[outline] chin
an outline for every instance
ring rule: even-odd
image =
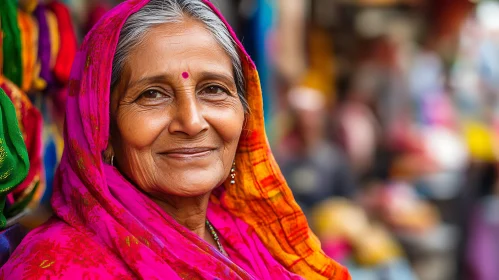
[[[202,196],[209,193],[214,190],[217,186],[218,185],[212,186],[214,187],[208,186],[210,187],[204,186],[198,186],[191,184],[188,185],[192,187],[187,187],[187,182],[186,185],[178,186],[170,186],[167,188],[161,188],[161,192],[165,195],[170,195],[180,197],[197,197]]]
[[[160,188],[163,193],[168,194],[185,197],[191,197],[200,196],[209,193],[223,183],[225,176],[219,172],[220,175],[213,175],[218,173],[216,173],[205,170],[200,172],[191,172],[185,173],[177,177],[178,179],[173,182],[170,180],[162,180],[165,184]]]

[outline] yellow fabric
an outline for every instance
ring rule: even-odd
[[[305,216],[296,202],[271,152],[264,128],[263,109],[263,103],[259,77],[254,65],[248,56],[242,54],[244,72],[246,79],[247,98],[251,112],[244,128],[236,157],[236,184],[233,186],[228,183],[225,184],[226,191],[220,199],[220,203],[234,215],[238,217],[254,228],[264,244],[275,258],[291,271],[301,275],[308,279],[332,279],[343,280],[351,279],[346,269],[325,255],[317,238],[310,230]]]
[[[22,53],[23,73],[23,82],[21,88],[23,91],[27,92],[31,89],[34,80],[38,48],[38,28],[35,21],[32,16],[24,12],[20,11],[18,13],[18,20],[19,26],[21,33]]]
[[[40,0],[19,0],[19,7],[24,11],[28,13],[32,13],[36,8],[38,5],[38,1]]]
[[[323,93],[325,96],[328,103],[334,103],[336,95],[335,90],[335,63],[333,51],[333,43],[330,36],[326,31],[319,29],[313,29],[310,33],[309,51],[308,55],[309,59],[309,68],[305,74],[301,83],[302,86],[315,89]]]
[[[325,201],[313,208],[311,213],[313,226],[322,241],[335,240],[347,240],[354,250],[354,256],[358,263],[362,265],[369,266],[377,265],[398,259],[402,256],[402,250],[393,238],[384,227],[369,220],[364,210],[350,201],[342,198],[333,198]]]
[[[485,161],[494,161],[496,157],[494,150],[494,142],[495,142],[493,133],[490,128],[479,122],[469,121],[464,123],[464,130],[465,138],[469,151],[471,158],[476,160]]]
[[[47,22],[49,29],[50,38],[51,46],[51,51],[50,68],[53,69],[55,65],[60,48],[60,38],[59,34],[57,18],[53,12],[47,9],[46,14]]]

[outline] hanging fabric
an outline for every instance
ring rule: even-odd
[[[47,6],[56,16],[60,41],[64,43],[60,47],[55,63],[54,70],[54,74],[60,83],[64,84],[68,83],[72,64],[77,50],[77,42],[75,33],[73,28],[70,11],[65,5],[57,1],[54,1]]]
[[[22,86],[22,69],[21,46],[20,30],[19,29],[17,19],[18,14],[16,1],[1,0],[0,3],[0,9],[1,27],[4,34],[3,43],[3,55],[8,58],[3,60],[3,69],[4,75],[17,85]]]
[[[39,5],[34,12],[34,16],[35,16],[39,26],[39,39],[38,54],[38,58],[40,62],[40,71],[39,76],[44,81],[38,81],[39,86],[38,90],[43,90],[47,85],[53,83],[53,78],[52,73],[50,68],[51,52],[51,48],[50,33],[48,24],[47,20],[46,7],[43,5]],[[43,88],[39,87],[43,86]]]
[[[18,13],[18,22],[20,31],[22,47],[23,82],[21,86],[20,86],[23,91],[27,92],[33,87],[33,83],[35,78],[35,73],[37,61],[38,45],[38,27],[33,17],[29,14],[20,10]]]

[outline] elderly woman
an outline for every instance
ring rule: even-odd
[[[325,256],[288,188],[270,151],[264,131],[260,85],[255,67],[220,14],[208,1],[192,0],[134,0],[124,2],[101,19],[85,40],[73,66],[66,116],[65,151],[58,171],[52,203],[56,217],[29,234],[0,273],[0,279],[39,279],[43,278],[88,279],[349,279],[348,271]]]

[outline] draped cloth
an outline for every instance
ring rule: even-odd
[[[4,34],[3,43],[3,57],[5,58],[3,61],[3,74],[17,85],[22,86],[22,65],[21,42],[21,37],[17,19],[18,13],[16,1],[0,1],[0,12],[1,28]]]
[[[27,149],[29,158],[30,166],[27,176],[7,197],[7,203],[12,206],[10,210],[8,208],[7,217],[15,215],[25,207],[28,203],[41,197],[44,189],[43,178],[43,171],[41,150],[42,142],[42,117],[37,108],[33,106],[27,95],[23,92],[11,81],[0,75],[0,87],[7,95],[13,104],[16,112],[17,121]]]
[[[3,212],[6,200],[6,194],[12,191],[17,185],[21,183],[28,174],[29,164],[29,159],[24,140],[20,131],[15,108],[9,98],[0,87],[0,229],[4,228],[7,222],[6,218]]]
[[[39,59],[40,66],[37,77],[35,77],[35,85],[37,90],[44,90],[47,86],[49,84],[53,83],[53,75],[50,67],[52,51],[51,40],[51,35],[48,22],[47,15],[47,8],[43,5],[38,5],[34,11],[33,14],[38,24],[39,30],[38,61]]]
[[[55,217],[49,222],[29,234],[6,265],[0,269],[0,279],[135,279],[302,279],[351,279],[346,269],[327,257],[322,251],[319,243],[308,227],[305,217],[295,201],[271,153],[264,129],[262,97],[258,75],[255,66],[228,25],[229,30],[238,44],[247,84],[247,97],[251,111],[241,138],[236,156],[237,175],[234,187],[228,182],[214,190],[208,209],[208,218],[219,233],[220,239],[229,256],[225,257],[218,250],[178,223],[149,198],[123,177],[118,170],[104,162],[102,154],[108,144],[110,121],[109,107],[111,69],[120,31],[127,18],[146,4],[149,0],[130,0],[119,5],[103,17],[86,37],[76,57],[70,77],[65,129],[65,150],[56,176],[52,201]],[[211,3],[203,1],[221,17]]]
[[[57,56],[54,67],[54,74],[61,84],[66,84],[69,80],[71,68],[77,49],[77,41],[73,26],[69,9],[63,4],[58,1],[53,1],[48,4],[48,8],[55,14],[57,20],[58,32],[61,44]]]
[[[33,17],[29,14],[20,10],[18,13],[18,23],[20,31],[21,36],[22,48],[22,62],[23,76],[21,88],[24,92],[28,92],[32,88],[36,73],[37,65],[38,41],[38,27]]]
[[[50,70],[53,71],[55,66],[61,45],[61,43],[57,18],[54,12],[47,7],[46,11],[45,9],[47,23],[49,31],[50,45],[51,46],[50,51],[51,51],[50,56]]]

